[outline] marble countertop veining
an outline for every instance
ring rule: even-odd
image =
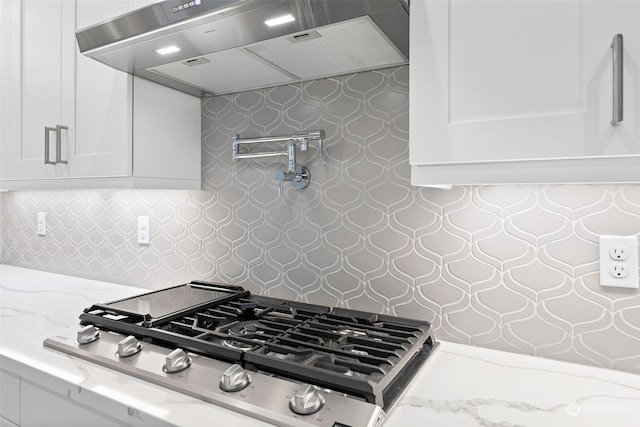
[[[442,342],[414,378],[388,415],[383,427],[430,426],[496,426],[595,427],[640,426],[640,375],[597,368],[457,344]],[[57,334],[68,334],[78,328],[78,314],[89,305],[134,295],[147,290],[143,289],[36,271],[0,264],[0,368],[32,381],[79,403],[93,407],[121,421],[135,426],[198,425],[204,420],[216,420],[216,424],[234,426],[261,426],[265,423],[190,397],[42,347],[43,340]]]
[[[389,422],[384,427],[397,427],[415,424],[429,426],[498,426],[595,427],[640,426],[640,376],[633,374],[541,358],[451,343],[442,343],[425,367],[419,373],[389,415]]]

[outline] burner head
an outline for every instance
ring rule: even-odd
[[[265,326],[261,324],[258,320],[247,320],[237,322],[231,326],[226,330],[226,334],[230,337],[222,342],[224,346],[238,350],[245,351],[252,349],[257,344],[261,344],[271,337],[264,331]],[[235,337],[241,338],[243,339],[235,339]]]
[[[246,321],[241,321],[232,326],[226,331],[228,335],[241,336],[250,339],[264,340],[265,326],[261,324],[259,320],[248,320]]]
[[[231,348],[236,350],[245,351],[251,350],[251,349],[255,346],[251,344],[246,342],[235,340],[228,339],[222,341],[222,345],[226,347]]]

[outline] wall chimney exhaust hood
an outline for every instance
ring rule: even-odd
[[[407,3],[403,0],[165,0],[76,32],[80,52],[112,67],[197,96],[229,93],[399,65],[408,63],[409,19]]]

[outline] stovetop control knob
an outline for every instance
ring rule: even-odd
[[[251,383],[251,378],[247,371],[237,364],[232,364],[223,374],[219,386],[223,391],[230,392],[236,392],[241,390],[247,387]]]
[[[77,333],[77,342],[80,344],[87,344],[97,340],[101,336],[98,330],[95,326],[91,325],[87,325],[81,329]]]
[[[309,415],[315,413],[321,409],[325,402],[324,398],[317,388],[309,384],[303,384],[296,392],[289,402],[290,409],[295,413],[301,415]]]
[[[188,368],[191,364],[191,360],[185,351],[179,348],[166,355],[166,363],[163,367],[163,371],[167,373],[177,373],[182,371]]]
[[[141,343],[133,336],[131,335],[126,338],[122,340],[118,343],[118,349],[116,355],[123,358],[132,356],[136,354],[141,351],[142,347],[142,343]]]

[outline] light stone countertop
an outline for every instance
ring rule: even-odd
[[[442,342],[410,384],[388,415],[383,427],[432,426],[502,426],[589,427],[640,426],[640,376],[632,374],[451,343]],[[73,401],[92,407],[117,419],[135,426],[150,425],[203,425],[203,420],[215,420],[215,425],[238,426],[262,426],[267,424],[199,400],[43,347],[43,339],[60,334],[66,335],[78,327],[78,316],[84,308],[92,304],[135,295],[149,290],[30,270],[0,264],[0,368],[39,384]]]

